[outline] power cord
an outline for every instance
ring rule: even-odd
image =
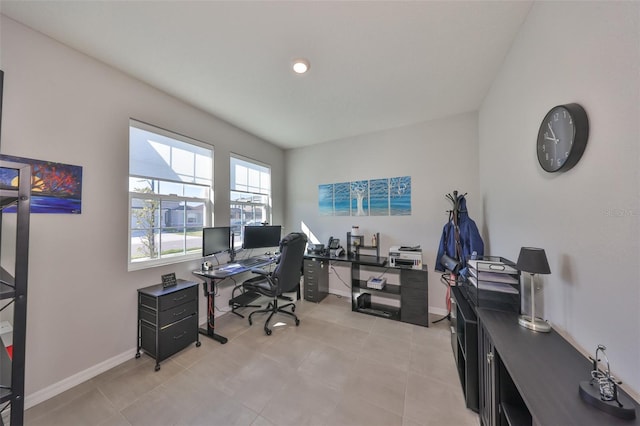
[[[351,289],[351,286],[342,279],[338,273],[334,266],[334,263],[330,263],[330,267],[331,269],[339,280],[348,288]]]

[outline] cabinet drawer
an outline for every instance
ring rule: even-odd
[[[176,321],[178,321],[190,315],[197,313],[197,299],[194,299],[188,302],[160,312],[159,315],[159,327],[161,328]]]
[[[305,277],[317,277],[319,271],[317,271],[317,270],[305,267],[304,274]]]
[[[167,294],[160,297],[158,302],[160,311],[168,310],[174,307],[185,303],[193,299],[197,299],[197,287],[193,286],[182,290]]]
[[[187,346],[191,343],[197,341],[198,327],[198,322],[197,315],[194,314],[183,319],[159,331],[159,358],[162,360],[176,353]]]

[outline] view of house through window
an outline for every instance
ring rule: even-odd
[[[245,225],[257,225],[271,222],[271,170],[268,166],[235,156],[230,157],[230,180],[231,184],[230,199],[230,222],[234,236],[234,247],[239,249],[243,240],[243,230]]]
[[[211,199],[213,180],[213,151],[209,145],[130,119],[129,165],[129,270],[200,257],[203,226],[210,226],[212,207]]]

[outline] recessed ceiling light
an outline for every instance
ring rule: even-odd
[[[295,73],[301,74],[306,73],[310,67],[310,64],[308,60],[304,59],[295,59],[293,63],[293,69]]]

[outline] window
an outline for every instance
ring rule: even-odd
[[[243,230],[245,225],[255,225],[271,222],[271,176],[270,167],[235,156],[230,157],[230,180],[231,184],[230,199],[230,214],[232,231],[234,235],[234,248],[240,248],[243,238]]]
[[[157,265],[172,263],[201,257],[202,228],[211,224],[212,201],[213,151],[209,145],[130,119],[129,162],[129,271]]]

